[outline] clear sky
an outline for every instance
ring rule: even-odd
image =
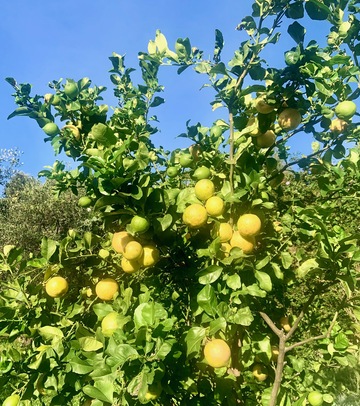
[[[49,91],[47,84],[54,79],[71,78],[78,80],[83,77],[89,77],[94,84],[108,87],[105,102],[115,105],[108,71],[112,67],[108,57],[114,52],[126,55],[126,65],[137,68],[137,52],[146,50],[149,39],[154,39],[156,29],[160,29],[166,36],[171,48],[179,37],[189,37],[192,44],[211,57],[213,50],[215,29],[222,31],[225,41],[223,56],[225,62],[231,58],[232,54],[246,38],[246,33],[234,30],[242,18],[251,13],[252,0],[185,0],[181,1],[161,0],[108,0],[104,1],[74,0],[53,0],[49,1],[31,0],[2,1],[1,7],[2,21],[0,27],[0,38],[2,61],[0,65],[0,91],[1,99],[0,122],[0,149],[16,147],[22,151],[22,170],[34,176],[47,165],[52,165],[55,157],[50,144],[44,144],[43,133],[35,121],[25,117],[18,117],[7,121],[7,116],[16,108],[11,94],[13,89],[3,80],[8,76],[13,77],[20,83],[30,83],[33,87],[33,93],[44,94]],[[167,103],[154,111],[159,120],[160,133],[154,136],[154,143],[170,149],[177,147],[187,147],[186,140],[174,138],[184,131],[186,121],[190,119],[192,123],[200,122],[208,127],[219,117],[220,111],[212,112],[210,104],[213,94],[210,89],[199,90],[206,78],[190,70],[177,77],[176,69],[166,68],[160,73],[160,81],[165,87],[164,97]],[[283,59],[283,50],[296,45],[286,32],[286,27],[294,21],[285,20],[280,49],[270,45],[263,57],[274,61]],[[307,32],[307,41],[319,31],[314,21],[311,28],[313,32]],[[294,145],[294,153],[309,147],[310,143]],[[328,32],[325,26],[324,35]]]

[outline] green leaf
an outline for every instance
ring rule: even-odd
[[[233,323],[238,324],[244,326],[248,326],[253,322],[254,318],[249,307],[247,306],[242,308],[238,309],[234,315],[229,315],[229,317],[232,321]]]
[[[200,307],[208,314],[212,316],[216,316],[217,299],[216,297],[214,288],[209,284],[208,284],[198,293],[197,298],[197,302]]]
[[[297,275],[299,278],[303,278],[304,277],[311,271],[315,269],[318,269],[319,264],[315,258],[311,258],[302,263],[298,269],[297,270]]]
[[[103,344],[99,341],[97,340],[93,337],[88,336],[86,337],[80,337],[78,340],[82,350],[87,352],[96,351],[102,348],[103,348]]]
[[[233,274],[228,277],[226,281],[227,286],[234,290],[240,289],[241,287],[241,283],[240,276],[237,274]]]
[[[169,214],[165,214],[165,216],[161,218],[158,218],[158,220],[161,226],[161,230],[164,231],[168,229],[171,225],[173,221],[173,219],[172,215],[168,213]]]
[[[225,318],[223,317],[218,317],[220,318],[211,321],[209,325],[209,336],[214,336],[219,330],[225,331],[227,324],[227,322]]]
[[[281,252],[281,259],[282,265],[284,269],[289,269],[293,262],[293,258],[291,254],[289,252],[283,251],[285,252]]]
[[[19,107],[12,113],[6,118],[9,119],[10,119],[16,116],[28,116],[32,114],[33,112],[33,110],[27,107]]]
[[[187,349],[187,357],[190,358],[196,356],[199,352],[203,341],[206,336],[206,329],[202,327],[192,327],[187,333],[185,339],[185,341]]]
[[[334,347],[336,350],[341,351],[345,350],[348,348],[349,344],[349,342],[345,334],[341,332],[335,337]]]
[[[266,273],[265,272],[255,271],[255,278],[258,280],[260,288],[268,292],[270,292],[272,289],[272,284],[270,276]]]
[[[304,38],[306,31],[304,27],[296,21],[293,24],[289,25],[288,30],[289,35],[293,38],[296,43],[299,43],[304,41]]]
[[[112,337],[109,341],[109,345],[106,349],[106,354],[110,356],[115,359],[117,365],[120,366],[122,365],[126,362],[131,359],[137,359],[139,356],[137,350],[130,345],[128,344],[117,344],[113,338]]]
[[[38,331],[41,336],[45,341],[49,341],[53,339],[54,338],[64,338],[63,332],[58,328],[57,327],[47,326],[43,326],[45,327],[40,327]]]
[[[160,53],[166,53],[168,46],[166,38],[161,32],[162,31],[158,30],[156,32],[155,43]]]
[[[55,252],[57,248],[57,242],[49,239],[45,237],[42,239],[41,246],[41,254],[48,262]]]
[[[309,16],[312,20],[326,20],[328,16],[329,16],[331,12],[329,8],[323,3],[317,0],[308,0],[305,4],[305,8]]]
[[[84,386],[82,389],[85,394],[90,397],[94,399],[97,399],[101,401],[110,403],[111,405],[113,402],[113,394],[110,398],[106,393],[107,391],[108,393],[110,387],[106,385],[100,385],[102,389],[97,388],[97,386],[95,382],[94,386],[88,385]],[[105,394],[102,390],[101,389],[105,390]]]
[[[303,2],[297,2],[295,3],[289,4],[285,14],[288,18],[296,19],[300,19],[304,17],[304,9]]]
[[[199,283],[205,285],[210,284],[216,281],[220,276],[222,272],[223,268],[219,266],[215,265],[212,265],[197,273],[197,275],[199,279]]]
[[[175,44],[175,50],[180,60],[188,60],[191,54],[191,47],[190,40],[187,38],[183,38],[185,39],[178,38]]]

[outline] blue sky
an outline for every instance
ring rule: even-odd
[[[112,67],[108,57],[114,52],[126,55],[126,66],[137,67],[137,52],[146,50],[148,41],[154,38],[156,29],[160,29],[166,36],[171,48],[178,37],[189,37],[193,46],[203,50],[205,55],[212,56],[215,29],[222,31],[225,41],[223,60],[227,61],[240,43],[246,39],[246,33],[234,30],[242,18],[251,13],[252,0],[212,0],[184,1],[114,0],[99,1],[71,0],[34,1],[24,0],[12,0],[1,4],[2,20],[0,28],[0,42],[3,56],[0,68],[0,88],[1,100],[0,121],[0,149],[16,147],[22,151],[22,170],[34,176],[47,165],[52,165],[55,157],[50,144],[44,144],[43,133],[34,120],[22,117],[7,120],[7,116],[14,110],[15,106],[11,95],[12,89],[3,79],[8,76],[13,77],[20,83],[30,83],[33,87],[33,93],[43,94],[49,91],[47,84],[54,79],[71,78],[78,80],[83,77],[90,77],[94,84],[108,87],[105,102],[115,105],[108,71]],[[210,104],[213,94],[210,89],[199,90],[206,79],[189,69],[178,77],[175,69],[165,68],[160,75],[160,81],[165,87],[164,97],[167,103],[155,110],[161,131],[153,140],[156,145],[162,145],[168,149],[188,146],[187,141],[175,137],[184,131],[186,121],[191,119],[192,123],[200,122],[208,127],[219,117],[220,111],[212,112]],[[273,62],[282,59],[284,51],[295,45],[286,32],[286,28],[293,21],[285,20],[280,48],[270,46],[264,54],[265,59],[270,58]],[[307,32],[307,41],[318,32],[317,23],[312,22],[312,32]],[[305,145],[295,144],[293,153],[309,148],[310,142]],[[323,32],[327,33],[326,26]]]

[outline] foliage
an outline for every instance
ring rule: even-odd
[[[40,174],[53,181],[59,193],[84,189],[93,210],[102,218],[102,226],[84,233],[72,231],[60,241],[43,237],[40,254],[26,259],[19,248],[5,245],[0,262],[6,285],[0,295],[2,351],[0,382],[4,389],[2,398],[18,391],[24,405],[81,405],[90,400],[92,406],[152,404],[165,405],[303,405],[310,391],[321,391],[325,404],[331,404],[339,394],[359,392],[359,330],[360,316],[358,294],[359,233],[348,221],[339,224],[331,201],[356,196],[360,161],[358,149],[346,150],[348,143],[359,143],[358,113],[348,118],[340,132],[330,127],[336,105],[345,100],[356,100],[359,93],[358,5],[356,1],[255,0],[252,16],[244,17],[237,28],[249,34],[227,65],[222,61],[223,37],[217,30],[212,62],[186,38],[177,40],[173,51],[160,31],[139,56],[142,83],[137,85],[131,81],[132,68],[126,68],[123,56],[113,53],[111,79],[119,105],[108,116],[109,106],[99,104],[104,87],[92,86],[89,78],[50,82],[51,94],[31,96],[31,86],[7,79],[14,88],[18,107],[10,116],[24,115],[36,119],[56,153],[63,151],[77,162],[77,169],[68,171],[59,160]],[[212,109],[223,107],[228,111],[228,120],[216,120],[210,127],[187,123],[186,133],[180,134],[193,142],[192,147],[170,152],[152,144],[151,137],[156,131],[153,109],[164,102],[157,76],[162,65],[176,66],[179,74],[189,67],[206,77],[215,94]],[[216,195],[226,204],[223,215],[208,215],[207,223],[184,222],[183,213],[191,204],[204,205],[195,195],[196,168],[208,167]],[[124,272],[122,248],[115,250],[111,243],[114,232],[124,231],[143,245],[156,246],[161,256],[157,263],[131,273]],[[255,250],[248,253],[233,245],[227,250],[217,235],[220,222],[228,222],[235,231],[239,216],[245,213],[257,214],[261,221],[261,232],[251,240],[256,241]],[[285,67],[271,67],[259,56],[264,48],[278,44],[281,21],[290,22],[287,31],[296,45],[284,54]],[[231,349],[230,367],[213,368],[204,360],[203,347],[214,337],[225,341]],[[332,26],[326,47],[306,38],[305,14],[312,20],[326,20]],[[62,298],[48,298],[42,285],[55,273],[67,279],[70,289]],[[112,300],[102,301],[93,293],[98,280],[112,277],[120,285]],[[288,140],[300,136],[312,143],[313,153],[293,161],[289,153]],[[116,311],[118,327],[112,335],[102,330],[102,319]],[[133,226],[135,215],[146,219],[150,224],[138,233]],[[270,131],[274,144],[262,149],[257,139]],[[277,120],[284,110],[291,124]],[[305,171],[301,174],[291,172],[296,164]],[[304,189],[293,190],[299,177]],[[254,365],[262,375],[258,381],[253,373]],[[287,316],[290,324],[279,324],[283,316]]]
[[[0,186],[4,186],[9,180],[16,172],[17,168],[21,165],[20,158],[21,152],[16,149],[0,149]]]
[[[48,181],[43,184],[35,179],[20,172],[12,177],[6,185],[3,198],[0,199],[0,246],[2,250],[7,245],[15,245],[23,248],[26,253],[39,253],[41,241],[44,237],[56,240],[60,240],[66,236],[69,229],[75,228],[82,232],[96,226],[96,218],[92,219],[91,211],[89,212],[77,205],[78,198],[70,192],[65,193],[58,197],[54,196],[52,182]]]

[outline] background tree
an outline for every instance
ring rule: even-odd
[[[10,179],[16,172],[17,168],[21,165],[20,159],[21,153],[18,149],[0,149],[0,187],[3,187]]]

